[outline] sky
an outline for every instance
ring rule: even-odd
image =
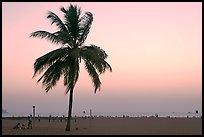
[[[84,45],[94,44],[105,50],[108,55],[107,61],[112,67],[113,71],[104,73],[100,77],[102,83],[101,90],[95,94],[93,85],[91,79],[85,69],[83,62],[80,65],[80,75],[74,90],[73,114],[79,114],[84,111],[88,112],[91,108],[93,113],[104,114],[118,113],[116,114],[137,113],[181,112],[184,113],[197,111],[202,112],[202,9],[202,3],[200,2],[133,2],[41,2],[2,2],[2,107],[11,113],[31,113],[33,104],[36,106],[36,114],[49,114],[54,113],[63,114],[67,113],[69,94],[65,94],[66,87],[63,86],[63,79],[61,79],[53,89],[46,94],[41,83],[36,83],[40,75],[36,78],[32,78],[34,72],[33,67],[35,59],[61,46],[50,43],[47,39],[30,38],[29,36],[33,31],[44,30],[52,32],[56,31],[56,27],[46,18],[48,11],[55,12],[63,21],[63,15],[59,8],[63,7],[67,8],[71,3],[82,8],[82,14],[86,11],[92,12],[94,17],[91,29]]]

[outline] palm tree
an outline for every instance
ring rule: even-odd
[[[79,63],[81,63],[81,59],[84,61],[85,67],[92,79],[95,89],[95,94],[98,88],[100,91],[101,82],[98,76],[103,73],[108,69],[112,73],[112,68],[105,60],[108,56],[103,49],[97,46],[93,45],[87,46],[83,44],[89,32],[93,20],[93,16],[91,12],[87,12],[81,17],[81,8],[79,8],[75,5],[70,4],[70,6],[66,9],[63,7],[60,8],[64,15],[64,22],[54,13],[50,11],[48,13],[47,19],[51,20],[51,24],[55,24],[57,27],[57,31],[53,33],[46,31],[36,31],[31,33],[30,37],[44,38],[47,39],[53,43],[60,45],[58,49],[52,51],[36,59],[34,65],[34,73],[33,77],[45,71],[39,79],[37,83],[42,80],[42,84],[45,89],[46,93],[55,86],[60,77],[64,75],[64,85],[66,88],[66,94],[70,91],[69,101],[68,118],[66,127],[66,131],[70,131],[71,123],[71,118],[73,98],[73,94],[74,88],[79,76]]]

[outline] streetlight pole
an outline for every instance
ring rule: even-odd
[[[35,106],[33,106],[33,127],[34,127],[35,115]]]

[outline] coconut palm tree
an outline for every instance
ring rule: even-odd
[[[94,93],[99,89],[100,91],[101,82],[98,76],[103,73],[107,70],[112,71],[111,67],[105,60],[108,56],[104,50],[97,46],[93,45],[85,46],[84,42],[86,39],[92,24],[93,18],[93,14],[90,12],[85,12],[83,16],[81,14],[81,9],[75,5],[70,4],[70,6],[66,9],[63,7],[60,8],[61,12],[63,12],[64,16],[64,22],[53,12],[49,11],[47,17],[51,22],[51,24],[55,24],[57,27],[57,31],[52,33],[47,31],[36,31],[30,34],[30,37],[43,38],[47,39],[53,43],[59,45],[59,48],[48,53],[36,59],[34,65],[34,73],[33,77],[40,73],[44,72],[37,82],[42,81],[42,84],[45,89],[46,93],[55,86],[62,75],[64,79],[64,85],[66,88],[66,94],[70,92],[69,99],[68,118],[66,127],[66,131],[70,131],[71,122],[71,118],[73,98],[73,91],[79,76],[79,63],[83,60],[85,67],[92,79],[93,84],[95,88]]]

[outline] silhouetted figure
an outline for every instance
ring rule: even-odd
[[[20,123],[16,123],[18,124],[14,126],[13,129],[20,129]]]
[[[51,119],[51,115],[49,115],[49,123]]]
[[[25,126],[26,125],[22,124],[21,129],[25,129]]]
[[[66,122],[65,116],[63,114],[62,119],[64,119]]]
[[[32,129],[32,121],[30,116],[28,116],[28,125],[27,129]]]
[[[156,119],[158,116],[158,114],[155,114]]]
[[[38,114],[38,122],[40,122],[40,118]]]

